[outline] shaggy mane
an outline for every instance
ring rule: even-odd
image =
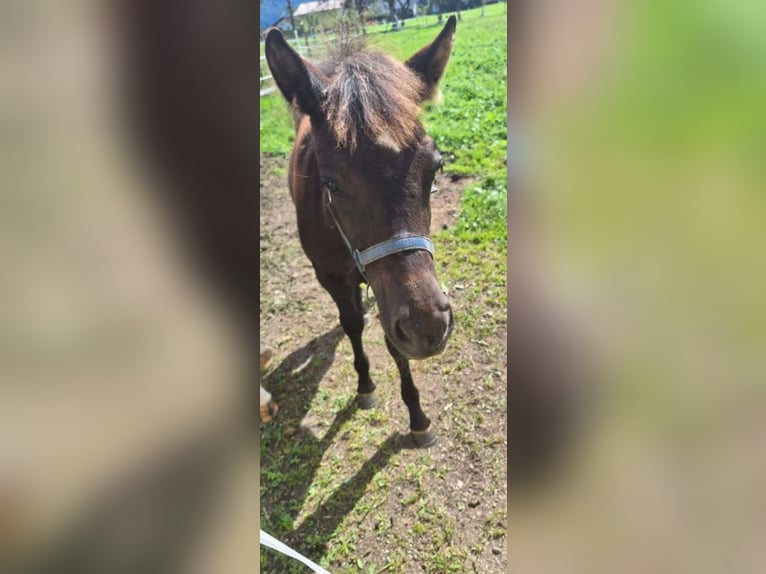
[[[326,90],[323,106],[328,126],[339,146],[354,151],[362,135],[379,144],[394,149],[406,147],[412,142],[418,131],[420,106],[423,85],[418,76],[403,64],[383,53],[364,50],[350,50],[340,55],[340,59],[324,65],[329,73],[330,82]]]

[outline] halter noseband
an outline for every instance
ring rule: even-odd
[[[355,264],[365,281],[369,284],[364,271],[367,265],[375,261],[399,252],[414,250],[424,250],[429,252],[433,258],[435,252],[433,244],[428,237],[407,233],[399,233],[362,251],[354,248],[344,232],[333,210],[331,193],[327,191],[328,200],[327,207],[339,233],[349,252]]]

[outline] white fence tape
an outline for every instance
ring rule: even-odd
[[[260,530],[260,544],[270,548],[299,561],[303,563],[315,572],[319,574],[330,574],[329,572],[294,550],[284,544],[262,530]]]

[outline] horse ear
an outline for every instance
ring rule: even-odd
[[[325,85],[324,79],[318,70],[303,60],[299,54],[291,48],[280,31],[273,27],[267,33],[265,43],[265,54],[273,79],[287,101],[295,104],[304,113],[311,116],[319,116],[322,112],[322,95]]]
[[[406,61],[406,65],[420,76],[426,86],[423,96],[424,100],[433,98],[437,91],[439,82],[443,74],[452,51],[456,26],[456,17],[451,15],[441,32],[432,43],[418,51]]]

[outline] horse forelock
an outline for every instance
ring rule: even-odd
[[[323,105],[327,124],[338,145],[354,152],[362,136],[383,147],[398,150],[411,144],[417,135],[419,125],[420,99],[423,88],[421,80],[403,64],[382,53],[362,51],[346,57],[334,66],[334,72],[326,89]]]

